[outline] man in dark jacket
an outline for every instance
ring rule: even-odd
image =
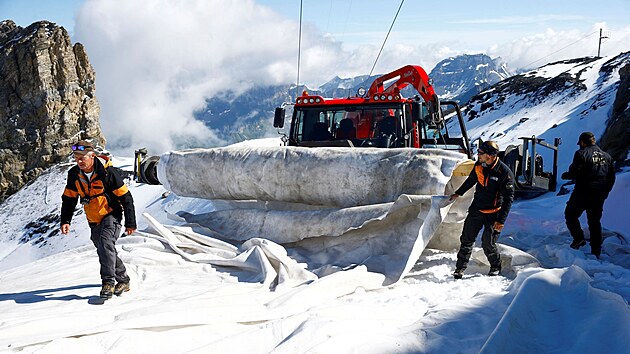
[[[579,218],[585,210],[586,212],[590,236],[591,253],[599,259],[601,252],[602,238],[600,221],[602,216],[604,202],[615,183],[615,174],[613,162],[611,156],[596,145],[593,133],[584,131],[580,136],[578,142],[580,149],[575,152],[573,160],[568,171],[562,174],[561,179],[575,179],[575,186],[565,209],[565,218],[567,227],[573,238],[570,248],[578,249],[586,244],[583,231],[579,222]]]
[[[132,196],[119,173],[105,156],[97,156],[92,145],[86,141],[80,141],[71,147],[77,164],[68,171],[67,183],[62,197],[61,220],[61,234],[68,234],[72,217],[79,197],[91,230],[91,240],[97,249],[100,265],[100,271],[102,282],[101,298],[110,298],[113,294],[120,295],[124,292],[129,290],[129,277],[122,261],[117,255],[115,243],[120,234],[122,218],[124,213],[126,233],[130,235],[136,230],[135,212]]]
[[[475,164],[473,169],[468,177],[460,187],[450,198],[451,202],[476,185],[475,193],[465,221],[460,241],[461,245],[457,257],[456,269],[453,275],[455,279],[461,279],[468,264],[476,238],[480,230],[484,229],[482,236],[482,247],[491,267],[488,275],[493,276],[499,275],[501,270],[501,261],[496,245],[498,237],[503,228],[514,198],[514,175],[507,165],[498,159],[499,146],[493,141],[486,141],[481,143],[478,149],[478,160]]]

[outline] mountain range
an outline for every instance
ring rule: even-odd
[[[206,108],[196,113],[196,118],[205,122],[208,127],[216,130],[223,139],[232,143],[247,139],[269,136],[276,134],[271,128],[274,109],[284,102],[292,102],[297,95],[305,90],[312,94],[317,94],[327,97],[340,97],[355,96],[360,87],[367,89],[380,74],[371,76],[365,75],[349,78],[336,77],[316,88],[291,85],[281,85],[253,88],[238,96],[229,91],[207,100]],[[440,62],[428,73],[440,98],[466,102],[469,98],[492,85],[512,75],[505,64],[484,54],[462,55],[445,59]],[[417,94],[410,86],[401,91],[404,96],[409,97]]]

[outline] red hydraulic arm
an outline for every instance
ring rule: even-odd
[[[439,107],[439,102],[434,90],[425,71],[422,67],[414,65],[408,65],[377,78],[372,84],[368,92],[369,97],[373,97],[374,94],[379,93],[391,93],[398,92],[408,85],[412,85],[427,103],[432,103],[436,104],[436,107]],[[395,78],[399,76],[399,79],[385,89],[383,85],[387,81]]]

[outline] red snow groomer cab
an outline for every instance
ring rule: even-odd
[[[309,95],[306,91],[296,100],[286,143],[291,146],[319,147],[326,146],[349,147],[408,148],[435,148],[460,151],[471,158],[470,146],[464,121],[458,104],[454,101],[440,101],[436,94],[424,69],[419,66],[408,65],[377,78],[366,93],[364,89],[360,89],[356,97],[338,98],[326,98],[316,95]],[[285,107],[278,107],[275,112],[274,127],[283,128],[285,116]],[[404,98],[400,92],[409,84],[420,94],[410,98]],[[445,123],[456,116],[457,124],[451,124],[451,133]]]

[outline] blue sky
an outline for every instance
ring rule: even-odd
[[[447,3],[422,1],[406,0],[397,19],[391,39],[400,41],[418,37],[428,40],[465,40],[474,46],[536,34],[548,28],[559,30],[581,29],[599,23],[606,23],[610,26],[621,27],[630,25],[630,1],[624,0],[585,1],[581,0],[571,1],[564,0],[506,1],[451,1]],[[400,4],[400,1],[366,0],[335,0],[328,1],[306,0],[303,4],[303,22],[315,24],[319,29],[351,42],[365,44],[382,41]],[[261,0],[260,3],[271,7],[288,18],[298,18],[300,1],[285,1]]]
[[[606,29],[630,27],[630,0],[602,0],[598,1],[570,0],[546,0],[512,1],[498,0],[473,2],[469,1],[451,1],[447,7],[440,2],[406,0],[403,5],[387,44],[420,42],[424,43],[443,42],[458,46],[465,50],[475,50],[484,51],[493,45],[542,33],[549,28],[559,31],[577,30],[589,34],[588,30],[601,23]],[[401,1],[367,0],[303,0],[303,26],[314,26],[317,30],[330,35],[344,44],[345,48],[352,49],[362,45],[381,45],[399,6]],[[1,19],[11,19],[21,26],[26,26],[34,21],[45,19],[58,23],[73,33],[78,10],[87,0],[0,0]],[[258,4],[266,6],[288,19],[299,21],[300,0],[257,0]],[[609,41],[616,41],[613,32]],[[598,41],[590,40],[591,44]],[[144,1],[149,3],[157,1]]]

